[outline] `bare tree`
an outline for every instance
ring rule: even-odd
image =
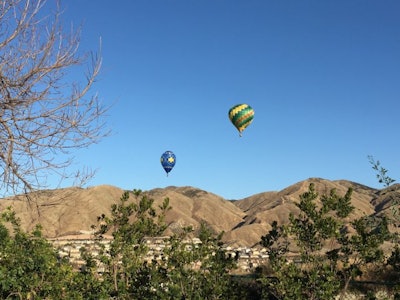
[[[98,76],[101,64],[101,58],[94,54],[80,54],[78,51],[80,31],[72,28],[70,32],[65,32],[60,20],[61,10],[58,4],[54,12],[44,15],[45,0],[1,0],[0,5],[0,179],[0,189],[3,194],[27,192],[46,187],[50,176],[61,180],[74,175],[70,170],[73,161],[72,150],[84,148],[98,141],[107,134],[103,118],[106,109],[102,107],[96,94],[89,96],[89,91]],[[77,74],[84,74],[81,79],[70,79]],[[81,67],[86,69],[77,73]]]

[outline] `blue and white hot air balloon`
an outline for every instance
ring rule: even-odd
[[[174,166],[176,162],[176,158],[175,154],[171,151],[167,151],[163,153],[161,157],[161,164],[165,171],[166,171],[168,177],[168,174],[172,169]]]

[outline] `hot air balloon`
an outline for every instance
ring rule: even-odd
[[[232,107],[229,111],[229,118],[230,120],[237,129],[239,131],[239,135],[242,136],[242,133],[245,128],[250,125],[254,117],[254,111],[249,105],[245,104],[239,104]]]
[[[168,177],[168,174],[172,169],[174,166],[176,162],[176,158],[175,154],[171,151],[167,151],[163,153],[161,157],[161,162],[162,166],[166,172]]]

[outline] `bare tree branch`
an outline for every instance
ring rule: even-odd
[[[101,104],[96,94],[90,95],[89,93],[100,71],[101,57],[95,54],[80,55],[78,51],[79,45],[79,30],[67,34],[61,25],[60,18],[60,8],[51,15],[43,17],[41,11],[46,2],[45,0],[5,0],[0,2],[0,158],[0,189],[5,193],[16,193],[30,191],[46,187],[48,176],[56,176],[61,180],[72,175],[66,172],[73,161],[72,151],[95,143],[108,134],[103,119],[106,109]],[[85,65],[89,65],[84,78],[79,81],[71,81],[72,73]],[[84,179],[89,175],[83,174]]]

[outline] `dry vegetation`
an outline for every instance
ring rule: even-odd
[[[317,192],[321,195],[328,192],[334,188],[339,195],[344,195],[349,187],[353,187],[352,203],[355,209],[348,221],[365,215],[384,214],[392,217],[394,199],[400,199],[400,185],[394,185],[389,188],[380,190],[375,189],[345,180],[332,181],[316,178],[312,178],[297,183],[277,192],[268,192],[257,194],[247,198],[236,201],[229,201],[209,192],[191,187],[171,187],[154,189],[146,192],[150,198],[154,198],[156,205],[160,204],[165,197],[169,197],[172,210],[168,212],[166,221],[170,224],[169,232],[177,230],[183,226],[191,225],[196,229],[201,222],[205,222],[217,232],[225,231],[224,241],[232,245],[253,246],[259,242],[261,236],[266,234],[270,228],[270,224],[275,220],[279,223],[286,223],[290,213],[297,213],[297,208],[294,203],[299,201],[299,195],[307,191],[309,184],[313,181]],[[42,191],[31,194],[32,201],[28,203],[25,198],[18,197],[3,199],[0,203],[0,208],[3,209],[8,206],[12,206],[21,219],[23,228],[30,231],[36,223],[40,223],[43,227],[44,234],[48,237],[55,237],[90,230],[91,225],[95,224],[98,216],[104,213],[108,214],[111,204],[117,202],[124,191],[120,188],[112,186],[103,185],[89,188],[72,188]],[[392,226],[391,231],[399,230]]]

